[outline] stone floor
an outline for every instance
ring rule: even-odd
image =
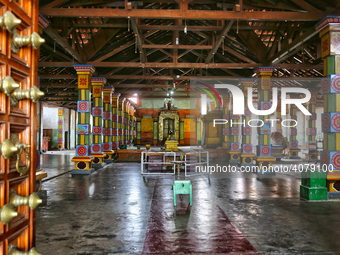
[[[50,255],[69,254],[139,254],[150,252],[148,248],[153,242],[174,244],[160,250],[153,250],[154,254],[182,254],[187,253],[198,254],[253,254],[255,249],[261,254],[340,254],[340,202],[307,202],[299,199],[299,186],[301,181],[298,173],[278,174],[269,178],[259,178],[254,174],[237,173],[233,175],[210,174],[210,178],[203,176],[191,177],[193,188],[193,205],[190,211],[186,210],[182,211],[172,209],[172,195],[171,184],[174,176],[149,176],[143,178],[140,174],[140,163],[116,163],[110,164],[88,176],[71,176],[73,151],[57,152],[42,155],[42,168],[48,172],[48,180],[43,183],[43,188],[47,193],[47,197],[37,209],[37,250],[42,254]],[[224,244],[215,240],[224,240],[217,234],[226,235],[226,221],[230,220],[231,232],[244,241],[249,241],[251,245],[246,253],[236,244],[230,244],[227,252],[221,248]],[[155,229],[149,229],[155,218],[161,219]],[[186,206],[187,197],[183,194],[179,201]],[[193,239],[197,240],[195,244],[190,243]],[[153,239],[148,235],[153,231]],[[219,227],[218,222],[224,222]],[[156,198],[158,204],[154,205]],[[187,249],[189,243],[192,247]]]

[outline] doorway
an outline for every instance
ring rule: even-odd
[[[173,134],[175,134],[174,123],[174,119],[167,118],[163,120],[163,139],[167,139],[169,135],[169,133],[171,130]]]

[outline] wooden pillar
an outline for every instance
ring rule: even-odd
[[[92,166],[92,161],[94,158],[91,154],[91,142],[90,135],[91,131],[90,122],[91,100],[91,77],[95,70],[92,65],[74,65],[75,70],[77,71],[78,79],[78,96],[77,109],[78,115],[77,134],[78,136],[76,148],[76,156],[72,158],[72,162],[75,162],[75,168],[72,172],[72,174],[89,174],[93,171]]]
[[[276,159],[272,155],[270,139],[271,129],[271,122],[265,121],[266,119],[270,119],[270,116],[259,115],[261,116],[256,116],[263,121],[263,126],[258,128],[258,135],[257,158],[256,158],[259,169],[258,174],[272,174],[276,172],[270,171],[269,168],[273,163]],[[263,110],[267,110],[271,108],[270,94],[271,86],[271,77],[275,67],[259,67],[255,69],[258,79],[258,109]],[[263,171],[265,167],[267,171]]]
[[[112,118],[111,116],[112,124],[112,149],[116,152],[119,147],[119,138],[118,131],[119,125],[118,120],[119,114],[119,98],[121,94],[119,93],[113,93],[112,96]]]
[[[112,149],[112,98],[112,94],[114,90],[114,88],[113,87],[105,86],[103,89],[103,145],[102,147],[103,151],[106,155],[105,159],[104,157],[104,162],[108,163],[112,162],[114,153],[115,153]]]
[[[251,118],[252,113],[250,111],[248,107],[246,107],[244,113],[242,117],[242,122],[246,123],[244,124],[246,125],[242,125],[242,142],[241,165],[244,166],[251,166],[255,165],[253,159],[255,155],[253,146],[251,142],[252,128],[252,127],[248,125],[248,123]],[[243,79],[241,80],[241,84],[243,91],[244,95],[245,105],[247,105],[248,95],[248,88],[252,88],[254,83],[254,79]]]

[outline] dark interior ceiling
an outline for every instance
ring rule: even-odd
[[[191,77],[223,78],[252,78],[254,68],[261,66],[275,66],[274,77],[322,77],[323,64],[318,33],[315,29],[315,24],[328,14],[339,14],[340,1],[320,0],[307,1],[299,0],[235,0],[216,1],[210,0],[144,1],[58,0],[40,0],[40,13],[50,24],[42,30],[46,42],[40,49],[39,67],[40,85],[46,96],[41,100],[51,102],[57,105],[72,108],[76,107],[77,95],[77,78],[73,64],[91,64],[97,69],[93,77],[105,77],[109,85],[114,87],[116,91],[127,97],[137,93],[142,97],[166,96],[168,90],[176,84],[174,96],[186,96]]]

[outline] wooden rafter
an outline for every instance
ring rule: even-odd
[[[276,63],[280,62],[280,59],[298,47],[304,42],[316,35],[319,32],[317,31],[316,31],[314,27],[311,27],[310,29],[297,38],[285,48],[278,52],[269,59],[268,60],[269,63]]]
[[[230,21],[226,23],[219,35],[215,43],[212,48],[208,54],[208,56],[206,58],[205,63],[210,63],[210,62],[217,50],[220,46],[221,44],[224,40],[226,34],[227,34],[234,22],[234,20],[230,20]]]
[[[193,10],[179,10],[181,9],[163,10],[137,9],[128,10],[124,9],[86,8],[41,8],[40,13],[45,16],[64,17],[77,17],[81,16],[86,17],[95,17],[118,18],[137,18],[160,19],[182,19],[209,20],[276,20],[274,21],[283,20],[293,20],[297,21],[312,20],[319,20],[323,18],[325,14],[318,12],[319,13],[309,12],[304,13],[298,12],[289,12],[267,11],[269,12],[255,11],[250,12],[244,11],[239,12],[235,11]]]
[[[46,27],[48,28],[44,28],[44,32],[47,34],[68,52],[72,56],[80,63],[81,63],[85,62],[84,58],[74,49],[69,45],[66,39],[61,37],[56,30],[55,30],[50,26]]]
[[[131,24],[135,37],[136,37],[137,45],[140,54],[141,60],[141,62],[144,63],[146,62],[146,57],[145,52],[142,46],[143,44],[143,37],[140,32],[137,26],[137,22],[136,22],[135,18],[130,18]]]

